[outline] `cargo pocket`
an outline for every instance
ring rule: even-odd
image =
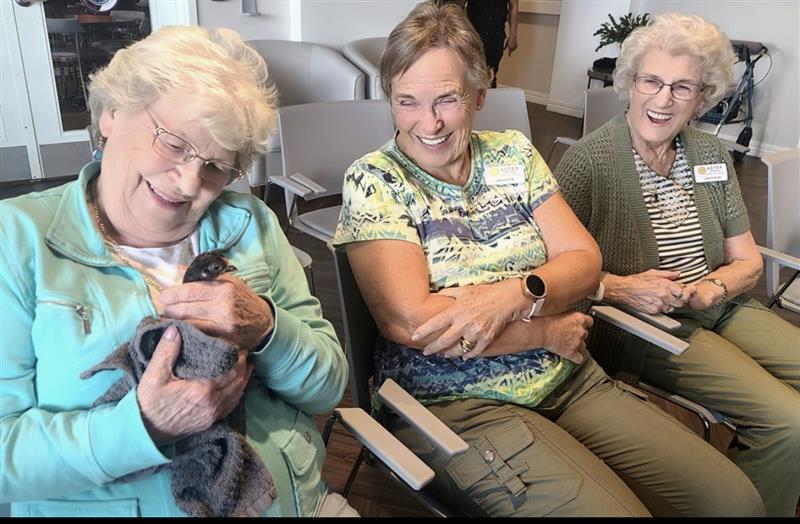
[[[42,501],[13,504],[12,516],[27,517],[139,517],[138,499],[119,499],[118,500],[86,501],[46,500]]]
[[[280,448],[289,469],[293,486],[295,507],[299,516],[308,517],[313,516],[320,503],[325,492],[325,488],[321,477],[322,466],[324,459],[324,444],[311,418],[303,413],[298,411],[291,438]],[[277,496],[286,496],[282,492]]]
[[[506,516],[515,513],[523,504],[529,506],[524,512],[544,516],[568,503],[578,495],[582,482],[581,476],[565,461],[552,450],[555,446],[536,439],[522,420],[512,419],[491,429],[475,440],[470,440],[470,446],[467,452],[450,460],[445,467],[458,488],[471,496],[491,516]],[[493,479],[488,486],[477,486],[483,479]],[[529,448],[524,459],[516,455]],[[503,486],[499,493],[497,486]]]

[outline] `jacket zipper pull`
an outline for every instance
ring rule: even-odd
[[[88,308],[79,304],[75,306],[75,310],[78,316],[81,318],[82,322],[83,331],[84,335],[88,335],[90,332],[90,328],[89,313]]]

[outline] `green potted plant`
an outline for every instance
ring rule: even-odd
[[[631,12],[616,20],[613,15],[608,14],[609,22],[603,22],[598,30],[593,33],[593,36],[600,36],[600,42],[594,51],[598,51],[605,46],[616,43],[620,45],[635,28],[646,25],[649,20],[649,13],[634,16]],[[611,71],[615,68],[616,58],[601,58],[593,63],[594,70],[606,70]]]

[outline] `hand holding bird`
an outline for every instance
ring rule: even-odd
[[[249,351],[260,349],[260,344],[274,326],[273,312],[267,301],[258,296],[240,279],[228,274],[237,269],[218,251],[211,251],[197,256],[187,269],[183,279],[184,284],[165,289],[159,296],[160,314],[167,317],[187,321],[209,335],[222,337]]]

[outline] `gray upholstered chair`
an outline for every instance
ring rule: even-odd
[[[478,130],[489,130],[502,131],[510,129],[515,129],[522,132],[530,141],[531,137],[530,124],[524,92],[518,88],[498,88],[487,90],[485,103],[482,109],[476,113],[473,129]]]
[[[270,177],[271,182],[284,188],[287,215],[290,225],[324,242],[332,240],[338,221],[340,206],[332,206],[305,212],[298,211],[298,200],[314,200],[321,197],[341,194],[345,171],[358,158],[380,147],[393,136],[394,128],[389,106],[384,100],[358,100],[317,103],[282,107],[279,111],[279,131],[282,144],[285,176]]]
[[[347,100],[365,99],[365,76],[361,71],[336,51],[325,46],[311,43],[277,40],[252,40],[248,42],[266,59],[270,78],[278,88],[281,107],[308,103]],[[251,186],[264,186],[270,177],[283,175],[280,139],[277,133],[268,141],[266,157],[258,157],[248,173],[248,180]]]
[[[611,87],[589,89],[584,91],[584,112],[581,137],[585,136],[601,126],[618,115],[626,111],[626,107],[622,104],[616,91]],[[549,162],[557,144],[563,144],[569,146],[577,142],[578,138],[556,136],[547,156],[545,161]]]
[[[379,71],[380,67],[380,58],[386,46],[387,37],[376,37],[356,40],[343,45],[342,52],[346,58],[366,74],[366,96],[370,99],[385,99],[381,84]]]
[[[766,248],[760,248],[765,264],[764,270],[766,275],[767,293],[770,298],[769,307],[777,303],[782,307],[800,313],[800,271],[800,212],[798,205],[800,198],[800,147],[766,155],[761,158],[768,170],[767,213],[767,225]],[[780,277],[780,267],[793,269],[793,275],[783,282]]]

